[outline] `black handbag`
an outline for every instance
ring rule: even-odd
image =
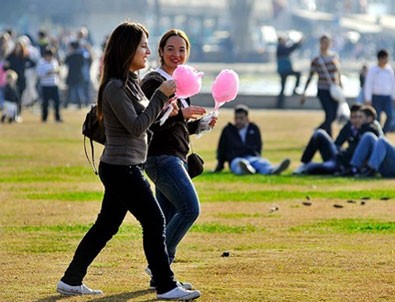
[[[93,105],[86,115],[85,119],[82,126],[82,134],[86,137],[87,137],[93,141],[97,142],[104,145],[104,144],[106,140],[104,127],[103,123],[99,120],[97,113],[97,105]]]
[[[200,156],[196,153],[193,152],[187,157],[188,173],[191,178],[193,178],[201,174],[204,170],[204,161],[201,156]]]
[[[96,175],[98,174],[95,164],[94,148],[93,141],[104,145],[106,140],[104,127],[103,122],[99,120],[97,113],[97,105],[93,105],[86,115],[85,119],[82,126],[82,133],[84,136],[84,149],[86,157],[93,170]],[[89,138],[91,149],[91,155],[92,159],[89,158],[86,146],[86,138]]]

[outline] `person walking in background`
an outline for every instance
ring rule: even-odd
[[[42,30],[39,30],[38,33],[38,37],[37,42],[40,52],[41,56],[43,57],[45,49],[49,46],[50,46],[50,42],[46,31]]]
[[[249,111],[248,107],[244,105],[237,105],[234,110],[234,124],[229,123],[222,131],[219,141],[217,151],[217,165],[213,172],[219,172],[223,170],[226,162],[228,162],[231,172],[237,175],[255,174],[272,175],[279,175],[289,167],[290,163],[290,159],[284,159],[279,165],[274,166],[266,159],[261,156],[263,144],[262,141],[260,131],[257,125],[249,121],[248,115]]]
[[[376,66],[372,66],[368,71],[364,87],[365,98],[365,102],[372,105],[375,109],[377,113],[377,119],[380,123],[381,117],[381,113],[385,112],[386,116],[386,120],[383,126],[384,133],[390,131],[392,126],[393,112],[393,100],[395,100],[395,77],[393,68],[388,63],[389,54],[387,50],[383,49],[377,53],[378,62]]]
[[[12,51],[7,57],[5,61],[5,65],[6,69],[11,69],[15,71],[18,75],[17,86],[19,96],[22,96],[24,91],[26,87],[26,78],[25,76],[26,66],[30,66],[33,62],[29,57],[27,48],[22,41],[17,41]],[[18,106],[18,110],[16,119],[17,123],[22,121],[21,115],[22,109],[21,97],[19,97]]]
[[[68,97],[63,107],[67,108],[69,103],[73,103],[77,104],[78,108],[82,107],[84,100],[84,93],[83,89],[84,81],[83,71],[84,61],[84,57],[79,47],[79,43],[75,41],[70,43],[70,49],[68,55],[66,56],[65,63],[68,67],[68,71],[66,81],[68,88]]]
[[[103,294],[101,290],[93,290],[85,286],[82,282],[89,266],[106,244],[117,232],[127,213],[132,213],[142,226],[143,242],[144,251],[151,270],[157,284],[156,289],[158,299],[167,300],[187,300],[196,298],[200,296],[200,292],[187,290],[178,285],[171,270],[165,240],[165,220],[162,212],[144,175],[143,167],[147,154],[147,130],[157,118],[170,96],[174,94],[176,90],[175,82],[171,80],[163,82],[153,95],[150,102],[145,96],[140,87],[137,72],[146,67],[147,59],[151,52],[148,46],[148,32],[142,25],[137,23],[126,22],[119,25],[112,33],[105,50],[103,69],[98,95],[98,116],[104,124],[106,140],[99,167],[99,175],[105,189],[101,210],[96,221],[81,241],[68,268],[57,285],[57,292],[68,295]]]
[[[329,88],[331,83],[328,81],[327,74],[328,73],[330,78],[333,83],[338,83],[341,87],[340,64],[338,55],[330,50],[331,43],[331,39],[329,35],[323,35],[320,39],[320,54],[312,60],[310,70],[300,102],[303,105],[306,99],[306,91],[314,74],[318,74],[318,87],[317,95],[320,101],[322,107],[325,113],[325,118],[323,123],[317,127],[324,130],[332,137],[332,124],[336,118],[339,103],[330,96]]]
[[[200,211],[199,198],[193,183],[188,173],[187,157],[190,147],[190,135],[195,134],[202,130],[201,120],[194,118],[207,112],[203,107],[193,106],[189,99],[178,99],[174,105],[181,110],[167,119],[162,126],[157,122],[151,128],[153,135],[149,146],[146,173],[155,184],[156,192],[156,197],[166,218],[166,241],[170,264],[174,261],[177,247],[197,218]],[[157,88],[163,81],[172,79],[172,75],[177,66],[186,63],[190,52],[190,42],[185,32],[177,29],[171,29],[164,34],[159,42],[158,51],[160,62],[160,67],[144,76],[141,86],[146,96],[150,98]],[[193,287],[188,283],[183,283],[184,288],[189,289]],[[151,286],[155,288],[156,280],[151,278]],[[215,125],[216,117],[210,123],[210,128]]]
[[[38,61],[41,59],[41,55],[39,49],[34,46],[31,39],[29,35],[23,35],[17,39],[22,42],[25,46],[27,50],[28,58],[29,58],[26,62],[25,76],[26,80],[26,87],[21,96],[21,103],[24,107],[28,106],[32,106],[38,100],[39,96],[37,89],[37,76],[36,69]]]
[[[361,69],[359,73],[360,91],[356,99],[356,102],[359,103],[364,103],[365,101],[364,87],[368,68],[366,64],[363,64]]]
[[[90,75],[91,70],[91,66],[94,58],[93,51],[91,44],[88,40],[89,33],[87,28],[81,27],[77,33],[77,40],[79,44],[80,50],[82,54],[84,59],[82,68],[83,82],[83,103],[87,105],[91,102],[91,73]]]
[[[52,100],[54,109],[55,121],[58,122],[62,122],[60,114],[60,102],[58,84],[59,86],[59,66],[58,62],[54,56],[54,52],[49,48],[43,52],[44,57],[39,61],[37,68],[37,72],[42,93],[42,113],[41,118],[42,122],[47,122],[49,101]]]
[[[280,76],[281,82],[281,87],[280,92],[277,99],[277,108],[284,108],[284,92],[286,84],[287,78],[290,76],[295,76],[296,80],[295,85],[293,90],[293,94],[296,95],[297,93],[296,89],[298,88],[301,76],[301,72],[293,70],[291,59],[290,56],[293,51],[300,47],[303,42],[303,37],[298,42],[289,44],[285,36],[279,36],[277,48],[276,52],[277,64],[277,71]]]

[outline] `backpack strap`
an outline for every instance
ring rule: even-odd
[[[98,176],[98,171],[95,164],[94,147],[93,140],[90,138],[89,138],[91,150],[91,155],[92,159],[91,161],[88,155],[86,144],[86,138],[87,138],[84,134],[84,151],[87,159],[92,169],[96,176],[97,174]],[[89,119],[90,129],[92,126],[92,119]]]

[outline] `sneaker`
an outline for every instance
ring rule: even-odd
[[[241,168],[242,174],[243,175],[248,175],[255,174],[256,172],[255,168],[254,168],[246,161],[243,160],[238,163],[240,170]]]
[[[146,266],[145,271],[152,279],[153,275],[149,267],[147,267]]]
[[[367,177],[374,177],[376,175],[377,171],[369,167],[366,167],[362,169],[359,174],[356,175],[356,177],[362,177],[360,178]]]
[[[165,293],[160,294],[156,294],[158,299],[167,300],[174,300],[181,301],[192,300],[200,297],[201,293],[197,290],[187,290],[181,287],[178,286],[173,289]]]
[[[104,293],[100,290],[94,290],[89,288],[83,284],[78,286],[72,286],[67,284],[62,281],[59,281],[57,285],[57,292],[64,295],[100,295]]]
[[[154,281],[152,272],[149,267],[146,267],[145,272],[151,277],[150,284],[150,289],[156,289],[156,285],[157,287],[155,280]],[[191,290],[193,287],[191,283],[185,282],[186,283],[177,281],[177,286],[182,287],[187,290]]]
[[[187,290],[192,290],[193,287],[191,283],[185,282],[186,283],[177,281],[177,286],[181,287]],[[151,278],[150,283],[150,287],[148,288],[152,289],[156,289],[157,285],[154,279]]]
[[[294,170],[292,174],[296,175],[300,175],[308,173],[307,172],[307,165],[305,164],[300,165],[298,168],[297,168]]]
[[[356,167],[353,166],[351,167],[346,168],[339,173],[339,176],[344,177],[352,177],[356,176],[360,174],[360,170]]]
[[[279,165],[274,167],[271,174],[275,175],[279,175],[288,168],[291,162],[290,159],[286,158],[288,159],[284,159]]]

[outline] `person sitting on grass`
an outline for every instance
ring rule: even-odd
[[[257,125],[249,121],[248,112],[249,114],[249,108],[244,105],[239,105],[235,107],[234,114],[234,124],[230,123],[222,130],[217,150],[217,165],[214,172],[219,172],[223,170],[226,162],[228,162],[231,172],[237,175],[253,174],[278,175],[288,168],[290,164],[290,159],[284,159],[278,166],[273,166],[269,161],[261,156],[263,143],[261,137],[260,131]]]
[[[378,137],[374,134],[370,132],[366,132],[362,137],[356,149],[351,161],[351,171],[350,176],[365,177],[374,177],[377,173],[386,178],[395,178],[395,147],[384,137]]]
[[[17,83],[18,75],[14,70],[10,69],[6,71],[6,85],[4,91],[4,99],[3,110],[1,118],[1,122],[4,123],[6,120],[9,123],[16,121],[17,113],[18,112],[17,107],[20,100],[20,95],[17,88],[16,83]]]
[[[302,164],[292,173],[297,175],[302,174],[308,174],[312,175],[323,174],[337,174],[342,175],[348,173],[350,161],[354,153],[362,134],[366,132],[372,132],[379,136],[381,127],[375,122],[375,110],[370,106],[363,106],[360,104],[353,104],[351,107],[350,121],[341,129],[335,141],[322,129],[317,129],[314,133],[304,151],[301,160]],[[322,158],[323,162],[311,162],[317,151],[319,152]],[[347,148],[341,147],[347,142]]]

